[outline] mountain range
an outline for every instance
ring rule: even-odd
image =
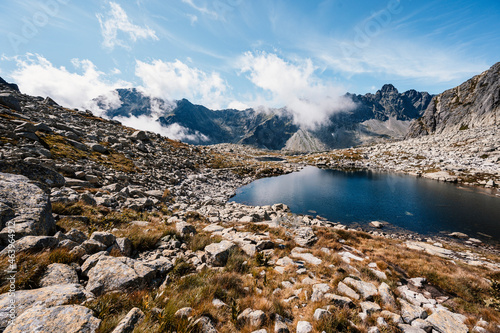
[[[251,108],[242,111],[233,109],[211,110],[201,105],[195,105],[185,99],[172,102],[148,96],[136,89],[118,89],[114,92],[119,98],[120,104],[110,103],[107,97],[103,95],[94,100],[97,106],[104,111],[104,115],[110,118],[140,116],[154,117],[156,121],[166,128],[173,125],[181,127],[185,134],[183,141],[194,144],[236,143],[250,145],[261,148],[301,152],[320,151],[335,148],[342,148],[389,140],[402,139],[406,134],[412,120],[421,117],[433,97],[428,93],[411,90],[401,93],[391,84],[386,84],[374,94],[369,93],[364,95],[346,94],[355,104],[355,109],[333,114],[322,124],[313,129],[303,128],[295,122],[292,113],[286,108],[260,110]]]

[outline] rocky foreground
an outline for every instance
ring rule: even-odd
[[[401,239],[376,231],[369,233],[353,230],[318,216],[301,216],[294,214],[284,205],[253,207],[227,202],[237,188],[257,178],[296,171],[306,163],[332,167],[345,166],[383,167],[390,170],[416,173],[420,170],[445,171],[459,181],[477,169],[475,183],[488,179],[484,185],[496,189],[500,175],[493,164],[498,162],[498,142],[493,129],[481,137],[472,130],[462,131],[460,139],[447,138],[440,151],[431,150],[432,137],[410,141],[323,154],[289,157],[281,162],[266,162],[264,157],[280,154],[232,145],[196,147],[173,141],[153,133],[135,130],[81,111],[61,107],[51,100],[22,95],[15,86],[0,82],[0,312],[0,332],[323,332],[500,332],[500,259],[475,241],[467,245],[417,236]]]

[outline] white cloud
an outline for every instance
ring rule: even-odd
[[[349,110],[354,106],[351,100],[342,96],[346,91],[342,88],[321,80],[315,74],[316,69],[310,59],[302,60],[295,63],[288,62],[273,54],[264,53],[255,54],[248,52],[240,59],[241,71],[249,74],[249,79],[258,87],[262,88],[271,97],[257,96],[258,103],[272,104],[276,106],[284,105],[292,112],[295,122],[307,128],[312,128],[327,121],[328,116],[336,112]]]
[[[195,4],[193,0],[183,0],[181,1],[192,7],[192,8],[205,15],[207,15],[215,19],[219,19],[219,15],[216,11],[209,9],[207,5],[205,3],[205,6],[200,6],[196,4]]]
[[[109,82],[106,78],[106,74],[98,70],[92,62],[88,60],[73,59],[72,63],[76,71],[80,71],[80,73],[70,71],[63,66],[56,67],[42,56],[35,54],[27,54],[26,56],[13,58],[17,65],[17,69],[12,72],[11,76],[23,92],[30,95],[49,96],[62,106],[77,108],[86,107],[90,107],[90,100],[120,87],[131,87],[130,83],[123,81],[119,81]],[[108,99],[110,103],[117,103],[117,95],[109,94]]]
[[[146,26],[142,27],[131,23],[125,11],[120,6],[120,5],[114,2],[108,2],[111,8],[107,16],[100,14],[96,15],[99,21],[101,28],[101,32],[104,39],[103,42],[103,46],[112,50],[116,46],[120,46],[125,48],[129,48],[128,43],[119,38],[118,34],[120,31],[128,35],[129,39],[135,42],[139,39],[147,39],[158,40],[155,31]]]
[[[225,82],[218,73],[214,72],[208,74],[196,68],[192,68],[178,60],[171,62],[165,62],[161,60],[154,60],[150,63],[148,63],[137,60],[135,72],[136,76],[142,80],[143,84],[141,88],[146,94],[168,100],[186,98],[195,103],[199,103],[211,108],[217,109],[225,106],[225,98],[224,94],[227,90],[227,86]]]
[[[198,17],[196,15],[188,14],[187,15],[190,20],[192,26],[193,25],[198,21]]]
[[[114,119],[120,121],[123,125],[138,129],[155,132],[174,140],[182,140],[180,141],[188,140],[200,143],[206,142],[210,139],[196,130],[194,134],[190,134],[190,131],[186,128],[180,125],[175,123],[168,126],[162,126],[157,120],[157,118],[144,115],[137,117],[133,116],[129,117],[115,117]]]

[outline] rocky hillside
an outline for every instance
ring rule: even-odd
[[[413,122],[407,135],[408,138],[412,138],[430,134],[450,133],[471,128],[478,128],[498,125],[500,120],[500,63],[497,63],[488,70],[476,76],[456,87],[448,90],[439,95],[435,96],[422,116]]]
[[[111,118],[119,116],[124,117],[147,115],[156,117],[163,126],[180,125],[186,132],[186,142],[196,144],[234,143],[251,145],[260,148],[305,152],[347,147],[369,143],[403,138],[411,120],[420,116],[432,97],[428,93],[411,90],[400,94],[393,85],[385,85],[374,94],[359,95],[347,94],[356,104],[356,108],[350,111],[333,115],[326,123],[313,131],[301,129],[299,125],[294,124],[292,115],[284,108],[264,111],[249,109],[242,111],[228,109],[214,111],[200,105],[195,105],[184,99],[173,103],[146,96],[134,89],[120,89],[116,90],[122,105],[116,106],[103,96],[95,100],[96,104],[105,111],[105,115]]]
[[[136,130],[82,111],[64,108],[51,100],[22,94],[16,86],[0,82],[0,333],[41,332],[47,333],[94,332],[305,332],[497,332],[500,328],[500,259],[479,242],[453,242],[443,237],[430,239],[411,234],[387,234],[375,227],[360,232],[318,216],[293,214],[284,204],[256,207],[226,202],[236,188],[257,178],[299,170],[303,165],[276,153],[236,145],[194,146],[170,140],[158,134]]]

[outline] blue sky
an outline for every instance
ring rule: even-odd
[[[131,1],[113,0],[27,0],[0,2],[0,75],[7,80],[17,82],[23,92],[42,96],[49,95],[62,104],[74,107],[86,107],[90,99],[119,87],[138,87],[148,94],[171,100],[183,98],[215,108],[258,106],[262,105],[274,107],[285,106],[307,109],[302,115],[313,117],[332,104],[341,109],[346,102],[339,97],[346,92],[363,94],[376,91],[385,83],[392,83],[401,91],[412,89],[440,93],[487,69],[500,59],[500,5],[498,1],[340,0],[311,1],[243,0],[141,0]]]

